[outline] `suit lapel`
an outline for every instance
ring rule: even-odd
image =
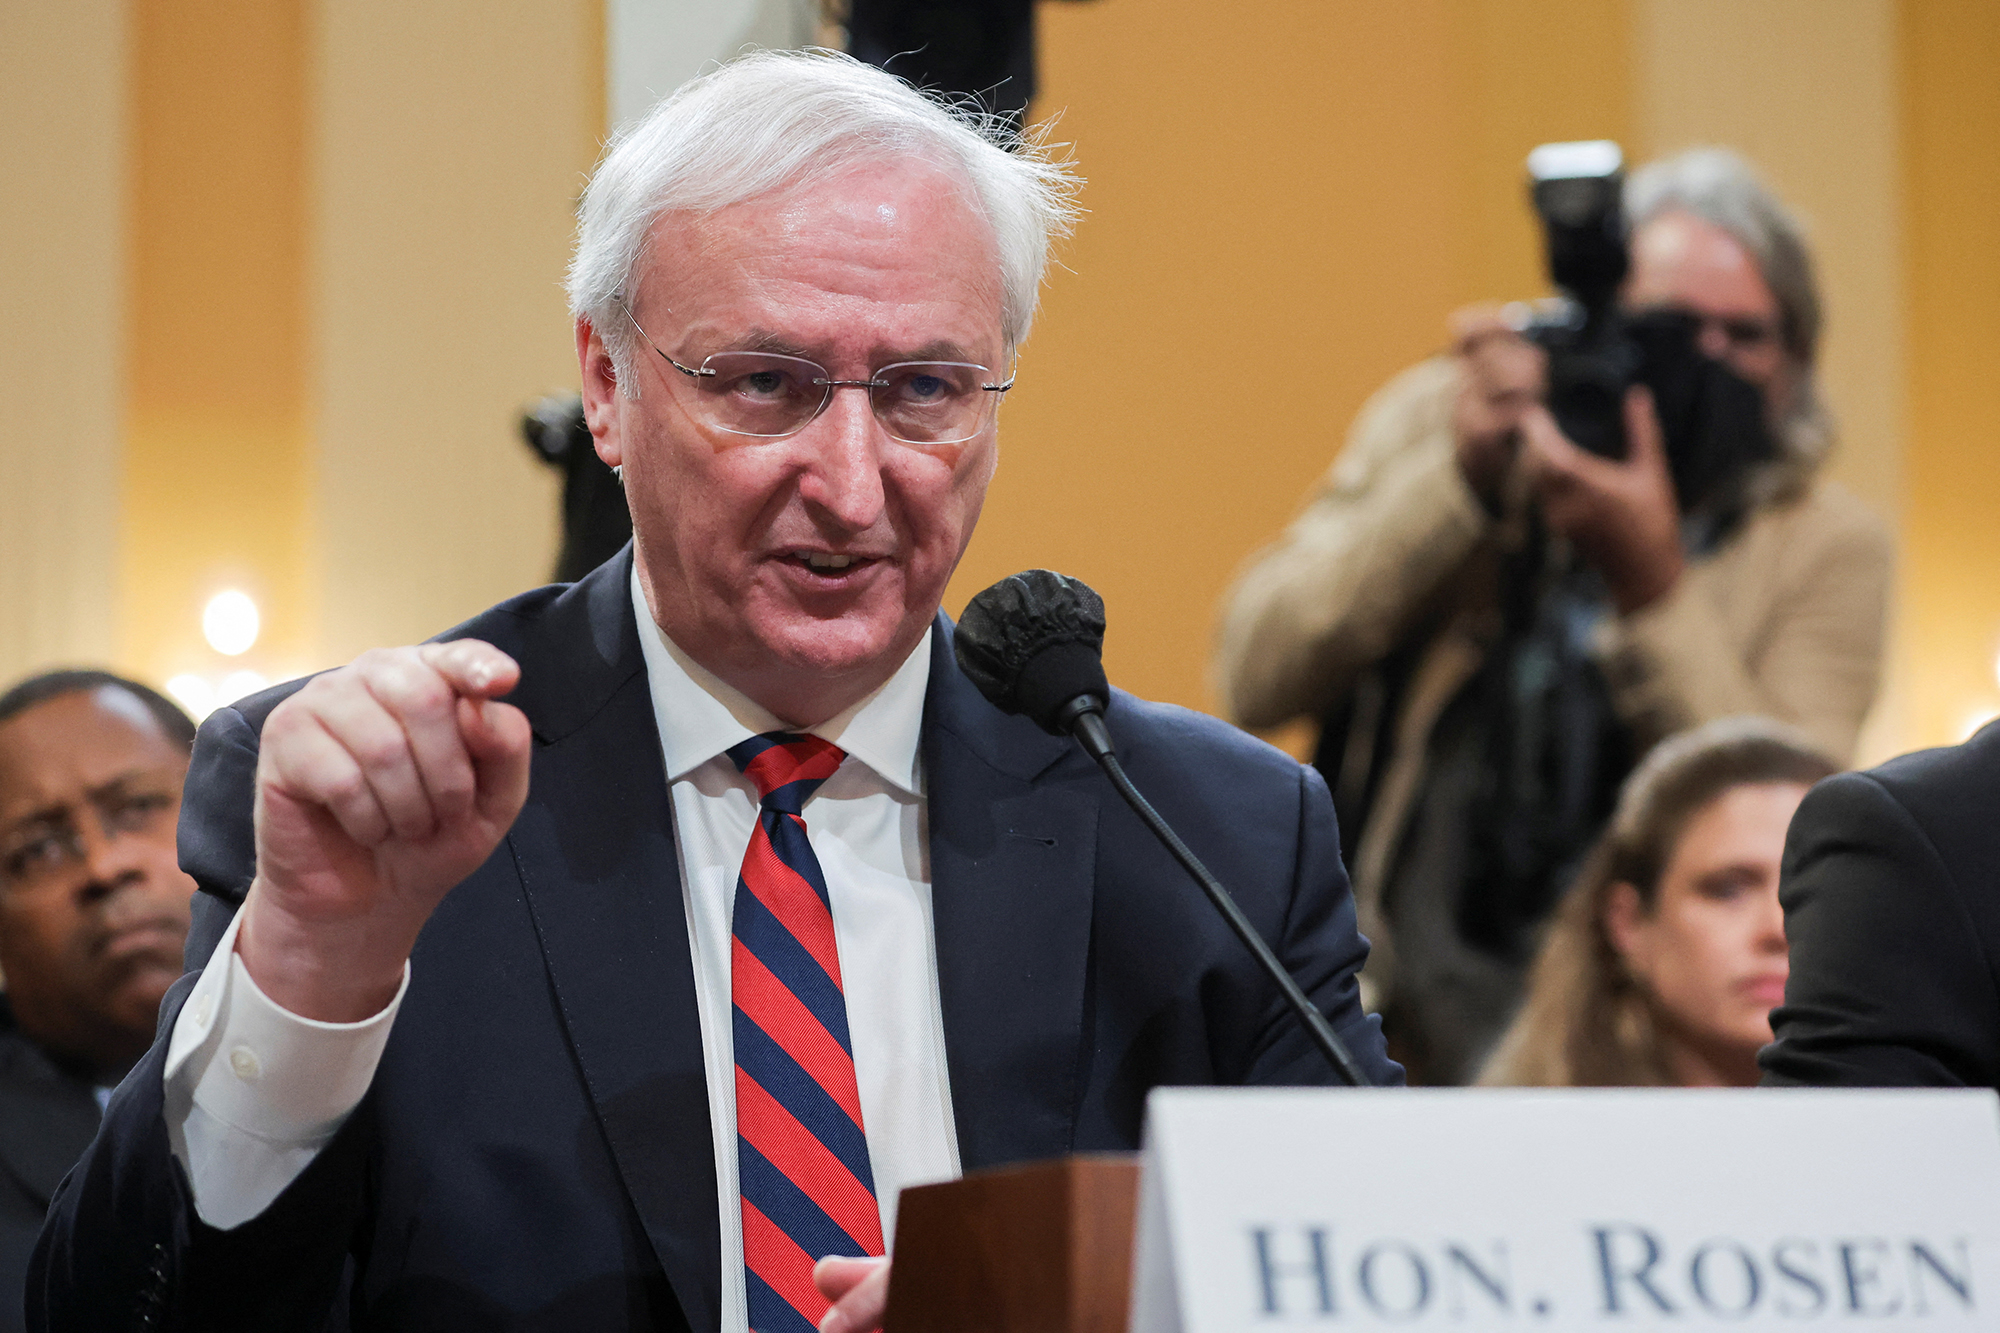
[[[603,567],[576,589],[581,605],[568,608],[569,622],[535,638],[548,660],[523,662],[522,704],[537,731],[530,797],[509,838],[569,1039],[632,1204],[693,1329],[714,1328],[720,1317],[720,1232],[703,1048],[663,760],[629,597],[629,546],[626,558]]]
[[[1068,755],[1069,742],[1047,735],[1022,718],[1003,715],[983,698],[956,667],[950,622],[938,617],[923,731],[937,961],[948,1068],[962,1165],[968,1169],[1059,1155],[1072,1147],[1091,930],[1097,811],[1095,796],[1051,781],[1048,771]]]

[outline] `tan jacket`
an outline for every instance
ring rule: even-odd
[[[1301,716],[1321,718],[1363,672],[1413,635],[1429,636],[1405,696],[1362,849],[1351,867],[1365,916],[1374,915],[1389,852],[1423,780],[1425,742],[1441,711],[1476,670],[1498,626],[1494,578],[1513,524],[1490,516],[1457,467],[1451,420],[1459,373],[1455,360],[1439,357],[1404,372],[1365,405],[1345,446],[1304,510],[1276,542],[1252,558],[1226,600],[1214,662],[1227,709],[1239,724],[1262,729]],[[1847,761],[1878,685],[1891,557],[1884,525],[1849,492],[1811,475],[1815,459],[1789,459],[1773,466],[1762,490],[1782,496],[1758,508],[1711,554],[1690,564],[1669,594],[1632,615],[1606,619],[1597,648],[1616,705],[1643,747],[1686,727],[1733,714],[1760,713],[1796,724],[1838,760]]]

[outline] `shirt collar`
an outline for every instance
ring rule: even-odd
[[[630,590],[669,782],[675,781],[749,737],[786,727],[774,715],[697,663],[667,637],[654,620],[643,593],[635,561]],[[807,731],[837,745],[895,787],[918,797],[923,793],[918,754],[923,708],[928,682],[932,628],[887,682],[846,710]]]

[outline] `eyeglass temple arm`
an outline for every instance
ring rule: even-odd
[[[693,368],[683,365],[660,349],[638,322],[628,303],[620,295],[613,298],[649,347],[673,368],[691,377],[712,377],[717,373],[708,367]]]

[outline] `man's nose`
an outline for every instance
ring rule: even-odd
[[[100,819],[85,819],[79,832],[85,876],[79,892],[86,902],[93,903],[109,897],[126,887],[143,879],[145,852],[140,834],[128,831],[116,835]]]
[[[1713,318],[1701,318],[1697,329],[1696,344],[1699,351],[1712,360],[1726,360],[1732,349],[1732,343],[1721,321]]]
[[[804,433],[801,442],[808,446],[810,459],[801,482],[801,496],[834,519],[844,529],[856,533],[875,525],[885,505],[882,472],[887,436],[874,415],[870,393],[859,386],[836,388],[820,418]]]

